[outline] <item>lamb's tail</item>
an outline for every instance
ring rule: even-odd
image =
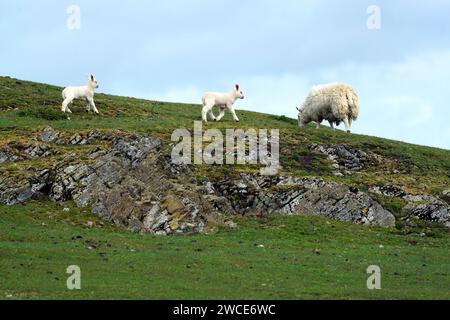
[[[66,91],[65,88],[62,92],[62,97],[64,101],[66,98]]]
[[[359,104],[359,99],[357,93],[351,88],[349,88],[346,93],[349,110],[349,115],[353,121],[358,119],[360,107]]]

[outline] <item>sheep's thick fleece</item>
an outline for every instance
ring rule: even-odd
[[[313,121],[320,123],[324,120],[328,120],[330,124],[344,122],[347,130],[349,132],[352,121],[357,120],[359,113],[360,106],[359,108],[358,96],[354,89],[350,85],[344,84],[328,84],[313,87],[310,92],[305,101],[300,109],[299,121],[301,126],[309,123]]]

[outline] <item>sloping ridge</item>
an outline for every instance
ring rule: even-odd
[[[329,164],[332,178],[313,176],[298,176],[286,170],[273,177],[264,177],[253,171],[229,169],[226,175],[200,173],[194,166],[174,165],[166,151],[169,143],[151,134],[137,134],[119,130],[107,131],[83,130],[76,134],[49,126],[42,129],[27,133],[30,143],[22,144],[12,140],[0,146],[0,203],[11,205],[46,199],[59,202],[74,201],[77,206],[90,208],[93,214],[133,231],[165,235],[201,233],[210,232],[217,224],[235,228],[234,216],[279,214],[294,215],[312,215],[359,224],[380,226],[392,228],[400,221],[407,224],[414,224],[416,220],[443,225],[450,229],[449,191],[445,190],[439,195],[410,193],[389,184],[379,186],[368,186],[367,190],[349,185],[340,177],[347,178],[367,168],[385,163],[387,158],[374,152],[366,152],[347,144],[311,144],[308,149],[314,155],[325,157]],[[25,161],[41,161],[29,174],[20,175],[4,168]],[[401,215],[395,215],[384,207],[391,198],[402,202]],[[67,152],[74,146],[78,151]],[[7,133],[15,128],[4,128]],[[385,203],[380,203],[379,199],[384,199]],[[5,89],[1,93],[6,96]]]

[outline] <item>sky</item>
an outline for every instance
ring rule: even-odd
[[[235,83],[240,83],[247,99],[236,102],[236,110],[249,110],[297,118],[297,109],[313,85],[337,82],[350,83],[360,95],[361,112],[359,119],[353,126],[354,132],[418,144],[450,149],[450,5],[449,0],[239,0],[167,0],[163,1],[71,0],[1,0],[0,5],[0,75],[63,86],[84,85],[86,75],[93,73],[100,83],[99,92],[174,102],[200,103],[204,91],[230,92]]]

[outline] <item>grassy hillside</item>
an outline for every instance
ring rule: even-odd
[[[450,298],[450,240],[447,230],[426,225],[414,230],[404,230],[400,224],[395,230],[370,228],[316,218],[294,217],[239,218],[239,228],[231,231],[221,229],[213,235],[165,238],[134,234],[113,227],[69,203],[61,204],[40,201],[18,206],[0,206],[0,299],[13,298],[134,298],[163,299],[174,298],[281,299],[376,298],[399,299]],[[392,185],[411,194],[439,195],[448,188],[450,176],[450,151],[414,145],[372,137],[310,127],[300,131],[295,120],[284,117],[239,111],[240,123],[232,123],[229,113],[221,123],[211,123],[203,128],[279,128],[283,173],[304,177],[316,177],[344,184],[365,191],[374,186]],[[170,153],[169,140],[174,129],[181,128],[193,129],[193,122],[200,119],[200,106],[152,101],[98,94],[95,102],[102,115],[86,114],[84,102],[75,102],[70,120],[60,112],[61,88],[14,79],[0,77],[0,148],[32,144],[37,133],[48,126],[71,134],[93,130],[150,134],[163,140],[163,152]],[[363,170],[347,176],[335,176],[326,155],[312,150],[313,145],[347,145],[367,153],[375,153],[383,157],[383,161],[371,163]],[[57,153],[49,158],[0,164],[0,183],[4,177],[25,178],[37,168],[47,168],[70,152],[77,154],[82,162],[86,148],[82,146],[52,146]],[[77,263],[82,269],[82,291],[69,292],[65,286],[65,267]],[[383,291],[369,291],[366,287],[366,267],[376,264],[383,269]],[[230,176],[240,172],[255,172],[258,168],[243,166],[218,168],[212,173],[209,168],[200,166],[193,173],[198,177],[209,174]],[[402,215],[403,199],[378,195],[376,200],[396,215]]]
[[[333,131],[326,126],[318,130],[311,126],[303,130],[298,129],[296,120],[284,117],[243,111],[239,111],[240,123],[233,123],[229,113],[221,123],[210,123],[203,129],[216,128],[223,129],[230,128],[253,128],[280,129],[281,163],[285,172],[300,176],[319,176],[331,180],[341,181],[365,189],[369,186],[391,183],[417,194],[425,193],[438,194],[447,187],[450,174],[450,151],[361,135],[349,135],[339,130]],[[61,96],[62,88],[7,78],[0,78],[0,129],[2,133],[2,145],[14,141],[26,141],[33,134],[50,125],[55,129],[76,133],[91,130],[121,130],[149,134],[168,142],[174,129],[186,128],[193,132],[193,122],[201,120],[199,105],[158,102],[100,94],[96,96],[96,104],[102,116],[85,113],[85,102],[77,101],[71,108],[73,113],[69,122],[65,115],[60,112]],[[312,144],[346,144],[366,152],[373,151],[388,158],[388,162],[372,167],[368,170],[349,177],[333,177],[325,155],[311,151]],[[246,168],[242,170],[257,170],[253,168]],[[167,152],[171,152],[166,142]]]

